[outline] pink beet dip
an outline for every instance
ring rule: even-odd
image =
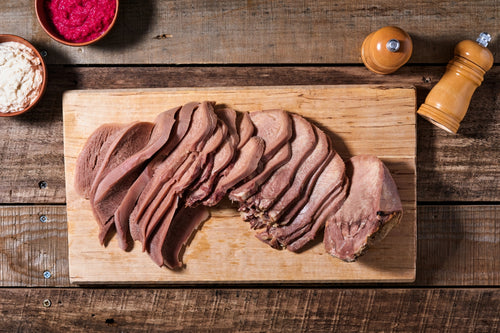
[[[47,0],[45,3],[45,9],[48,17],[52,22],[55,29],[59,35],[67,41],[77,43],[87,42],[95,39],[102,35],[108,28],[112,22],[115,15],[116,7],[116,0]]]

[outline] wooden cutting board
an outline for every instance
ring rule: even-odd
[[[75,283],[241,283],[274,282],[278,283],[331,282],[411,282],[415,277],[416,243],[416,189],[415,90],[411,88],[393,88],[370,86],[277,86],[271,87],[234,87],[67,91],[63,97],[64,136],[70,280]],[[273,108],[279,108],[302,115],[325,130],[333,140],[333,145],[343,158],[365,153],[377,155],[387,164],[398,186],[404,209],[404,217],[385,239],[370,250],[355,263],[345,263],[326,254],[320,237],[309,249],[299,254],[272,249],[254,237],[254,232],[240,218],[235,207],[226,201],[211,210],[211,217],[194,236],[182,257],[186,267],[180,271],[172,271],[155,265],[137,243],[129,253],[120,250],[114,238],[106,248],[100,246],[97,235],[99,231],[88,202],[76,194],[73,186],[75,161],[89,135],[101,124],[111,122],[152,121],[157,114],[172,107],[192,101],[213,100],[227,105],[239,111],[251,111]]]

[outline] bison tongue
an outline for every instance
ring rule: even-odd
[[[182,249],[187,243],[191,237],[192,234],[198,229],[200,225],[210,217],[208,210],[204,206],[199,206],[195,208],[183,208],[177,213],[172,222],[169,229],[164,243],[162,252],[164,260],[164,264],[171,269],[175,269],[182,266],[182,261],[179,257]]]

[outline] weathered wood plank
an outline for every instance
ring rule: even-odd
[[[0,174],[0,203],[65,203],[62,125],[62,92],[71,89],[154,88],[166,87],[268,85],[342,84],[392,84],[402,86],[417,86],[417,105],[421,104],[429,90],[439,79],[445,70],[445,66],[405,66],[397,75],[387,76],[373,74],[363,67],[248,67],[81,67],[49,66],[49,84],[46,94],[39,105],[27,114],[13,118],[0,118],[0,159],[2,163]],[[467,114],[457,135],[450,135],[418,117],[417,150],[418,201],[500,201],[500,151],[498,143],[500,139],[500,67],[495,66],[486,76],[482,86],[476,91]],[[37,184],[43,180],[47,182],[47,188],[41,190]]]
[[[12,332],[61,331],[81,332],[114,331],[118,332],[151,331],[258,332],[309,332],[313,331],[366,332],[384,331],[427,332],[495,332],[499,330],[500,293],[497,289],[268,289],[0,289],[0,299],[8,299],[10,302],[0,302],[0,310],[2,314],[3,330]]]
[[[66,212],[65,206],[2,206],[0,210],[0,286],[65,286],[69,284]]]
[[[500,218],[500,205],[482,205],[478,206],[418,206],[417,241],[417,277],[414,286],[446,286],[473,285],[477,286],[500,285],[500,243],[500,228],[496,225]],[[66,218],[66,206],[0,206],[0,286],[70,286],[69,281]],[[46,280],[43,275],[44,270],[50,270],[52,277]],[[45,223],[39,222],[40,215],[46,215],[49,220]]]
[[[418,219],[417,226],[417,272],[416,285],[500,285],[500,279],[500,229],[497,224],[500,220],[500,205],[491,206],[486,205],[482,206],[419,206],[417,212]]]
[[[381,0],[376,2],[343,0],[339,1],[317,0],[297,1],[268,1],[264,0],[238,1],[229,0],[217,1],[196,0],[182,1],[153,0],[145,1],[121,1],[119,16],[115,26],[108,36],[96,45],[82,48],[72,48],[56,43],[47,36],[36,19],[33,2],[26,0],[0,1],[0,30],[4,33],[17,34],[30,40],[39,47],[49,51],[48,62],[60,64],[122,64],[126,63],[149,64],[175,64],[294,63],[361,63],[360,48],[363,40],[369,33],[387,25],[398,25],[411,35],[414,43],[413,63],[444,63],[448,61],[456,43],[464,39],[475,39],[480,31],[487,31],[493,34],[500,32],[499,5],[494,1],[488,0],[466,1],[425,1]],[[500,43],[492,43],[491,48],[497,62],[500,58]]]

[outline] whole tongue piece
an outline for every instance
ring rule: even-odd
[[[360,155],[352,158],[346,162],[347,173],[351,181],[349,193],[343,205],[335,214],[330,217],[326,223],[324,238],[324,243],[326,251],[333,256],[348,262],[354,261],[369,247],[379,240],[383,239],[387,234],[401,219],[403,211],[401,202],[396,185],[387,168],[377,157],[369,155]]]

